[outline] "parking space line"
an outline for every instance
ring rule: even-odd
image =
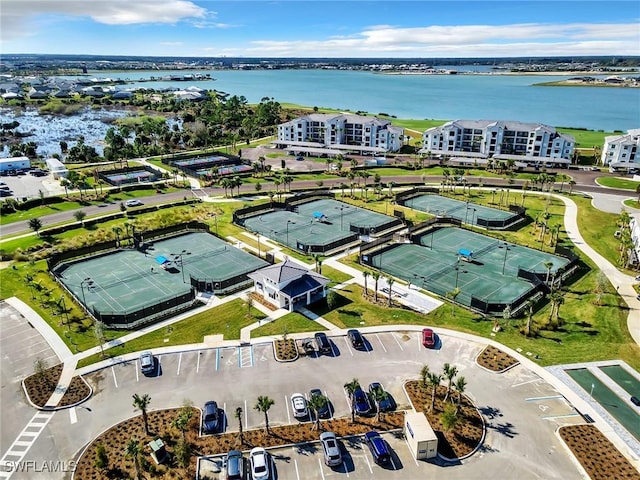
[[[202,351],[198,351],[197,362],[196,369],[196,373],[200,372],[199,371],[200,362],[200,358],[202,354]]]
[[[248,415],[247,406],[247,402],[245,399],[244,404],[244,408],[245,420],[244,425],[248,427]]]
[[[178,365],[177,369],[177,373],[176,373],[179,377],[181,367],[182,353],[183,352],[180,352],[179,357]]]
[[[287,395],[284,396],[285,401],[285,405],[287,410],[288,421],[289,425],[291,423],[291,419],[290,415],[289,406],[288,402]]]
[[[401,351],[403,351],[403,348],[398,339],[395,333],[392,333],[392,335],[394,339],[398,345]]]
[[[77,423],[77,416],[75,407],[73,407],[69,409],[70,421],[71,424],[73,424]]]
[[[220,348],[217,348],[216,351],[216,357],[215,370],[218,371],[220,366]]]
[[[387,352],[387,350],[384,345],[381,339],[377,333],[376,336],[381,346],[385,353]]]
[[[373,474],[373,470],[369,461],[366,455],[363,456],[366,462],[371,474]]]
[[[318,458],[319,467],[322,479],[323,480],[325,480],[325,476],[323,470],[323,466],[322,462],[320,458]]]
[[[136,358],[135,362],[136,380],[138,383],[139,381],[139,368],[138,361]]]
[[[296,476],[298,480],[300,479],[297,463],[296,459],[294,457],[294,464]]]
[[[349,342],[345,336],[345,344],[346,344],[349,351],[351,355],[352,356],[353,356],[353,352],[350,347]]]
[[[118,388],[118,385],[115,370],[113,366],[111,368],[113,376],[114,383],[116,388]]]
[[[226,433],[227,421],[227,415],[226,402],[224,402],[223,405],[223,420],[222,433]]]

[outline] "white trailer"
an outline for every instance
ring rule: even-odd
[[[433,458],[437,455],[438,440],[436,435],[423,412],[406,412],[405,416],[404,429],[405,437],[416,460],[423,460]]]

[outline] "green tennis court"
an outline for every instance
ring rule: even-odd
[[[486,226],[488,223],[495,222],[501,223],[503,227],[515,221],[520,217],[516,213],[497,209],[486,206],[433,194],[426,194],[404,200],[403,204],[408,207],[438,216],[450,217],[455,218],[469,224]]]
[[[455,301],[467,306],[474,306],[474,298],[486,304],[499,305],[509,305],[524,297],[534,290],[535,285],[520,275],[523,270],[540,276],[553,275],[560,268],[570,263],[567,259],[521,246],[510,244],[479,234],[458,228],[451,227],[437,229],[420,237],[417,244],[395,244],[372,253],[362,261],[386,273],[443,296],[457,288],[461,291]],[[462,249],[473,252],[470,261],[464,261],[458,252]]]
[[[206,279],[211,285],[210,290],[216,290],[216,282],[221,284],[231,279],[239,279],[245,274],[267,265],[265,261],[232,246],[212,235],[205,233],[189,233],[154,242],[144,251],[126,249],[60,265],[54,271],[60,280],[87,309],[98,315],[142,318],[150,314],[155,314],[164,307],[170,308],[192,300],[195,293],[191,285]]]
[[[358,242],[358,234],[372,234],[400,223],[396,218],[370,211],[331,199],[322,199],[295,205],[294,211],[284,210],[271,211],[246,218],[244,222],[244,227],[249,230],[260,234],[299,251],[308,252],[310,247],[321,246],[320,251],[324,252],[338,246]]]

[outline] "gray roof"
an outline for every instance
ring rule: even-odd
[[[279,284],[280,283],[300,278],[305,275],[311,277],[321,283],[325,284],[330,282],[329,279],[315,272],[309,270],[297,264],[289,259],[286,259],[284,262],[268,266],[247,275],[254,280],[263,278],[267,278]]]

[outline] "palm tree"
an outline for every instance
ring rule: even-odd
[[[243,424],[242,419],[243,411],[242,407],[237,407],[234,413],[234,417],[238,420],[239,424],[239,433],[240,441],[243,442]]]
[[[365,270],[364,272],[363,270],[364,286],[363,295],[366,297],[368,293],[367,282],[367,278],[369,277],[370,273],[369,271]]]
[[[533,314],[534,308],[534,301],[532,300],[528,300],[525,307],[527,314],[527,318],[524,330],[524,333],[527,337],[531,335],[532,331]]]
[[[457,414],[456,408],[451,405],[446,405],[444,411],[440,414],[440,419],[446,436],[452,432],[461,421]]]
[[[42,227],[43,226],[42,222],[39,218],[35,217],[31,218],[28,222],[30,230],[31,229],[39,236],[39,231]]]
[[[60,184],[65,190],[65,195],[68,199],[68,188],[71,187],[71,184],[68,179],[64,178],[62,180],[61,178]]]
[[[430,370],[429,366],[425,364],[421,369],[420,374],[421,382],[422,386],[426,387],[427,385],[427,380],[429,376],[430,372]]]
[[[374,280],[374,302],[377,303],[378,297],[377,298],[378,292],[378,285],[379,279],[381,275],[379,271],[375,271],[371,273],[371,275]]]
[[[388,276],[386,280],[387,280],[388,288],[388,306],[391,307],[392,303],[392,286],[395,281],[392,276]]]
[[[320,416],[318,413],[320,409],[324,408],[328,404],[328,400],[325,396],[320,394],[314,393],[310,397],[307,403],[309,409],[313,411],[315,419],[315,424],[314,429],[319,430],[320,428]]]
[[[193,411],[189,406],[181,408],[176,417],[172,420],[171,425],[174,428],[178,429],[181,433],[182,441],[185,442],[185,433],[188,427],[189,422],[193,415]]]
[[[380,408],[380,402],[387,400],[389,397],[389,393],[384,390],[380,387],[374,389],[371,393],[374,401],[376,405],[376,422],[380,423],[381,419],[382,412]]]
[[[444,399],[445,403],[449,397],[453,381],[453,378],[457,375],[458,371],[457,367],[449,364],[450,363],[445,363],[443,367],[443,373],[448,382],[447,385],[447,391]]]
[[[139,459],[142,449],[137,439],[131,438],[127,444],[125,449],[125,453],[126,457],[133,459],[136,480],[140,480],[140,463]]]
[[[122,233],[122,228],[116,226],[112,228],[112,230],[116,237],[116,247],[119,247],[120,243],[120,236]]]
[[[549,319],[549,323],[555,328],[560,325],[559,318],[559,311],[560,305],[564,303],[564,298],[563,294],[559,291],[553,291],[549,296],[551,303],[551,309]]]
[[[466,388],[466,384],[467,384],[465,377],[459,377],[455,384],[454,385],[455,389],[457,392],[457,398],[456,413],[459,409],[461,404],[462,396]]]
[[[351,410],[352,422],[355,422],[355,411],[353,403],[353,396],[356,390],[360,385],[358,379],[354,378],[349,382],[344,384],[344,388],[350,400],[350,408]]]
[[[143,421],[146,434],[149,435],[148,419],[147,410],[151,400],[150,396],[147,394],[141,395],[135,394],[132,396],[133,400],[133,405],[136,409],[141,411]]]
[[[267,396],[258,396],[256,406],[255,404],[254,409],[264,413],[265,419],[265,431],[268,435],[270,433],[269,426],[268,412],[271,407],[275,404],[274,400]]]
[[[577,184],[576,183],[573,179],[568,182],[568,183],[570,187],[569,194],[570,195],[572,194],[573,186]]]
[[[545,262],[544,261],[543,265],[547,270],[546,278],[545,282],[548,286],[550,273],[552,266],[553,268],[553,262],[549,261]]]
[[[435,403],[435,398],[437,386],[441,383],[442,377],[440,374],[433,373],[429,373],[427,383],[432,389],[432,394],[431,405],[430,410],[433,411]]]

